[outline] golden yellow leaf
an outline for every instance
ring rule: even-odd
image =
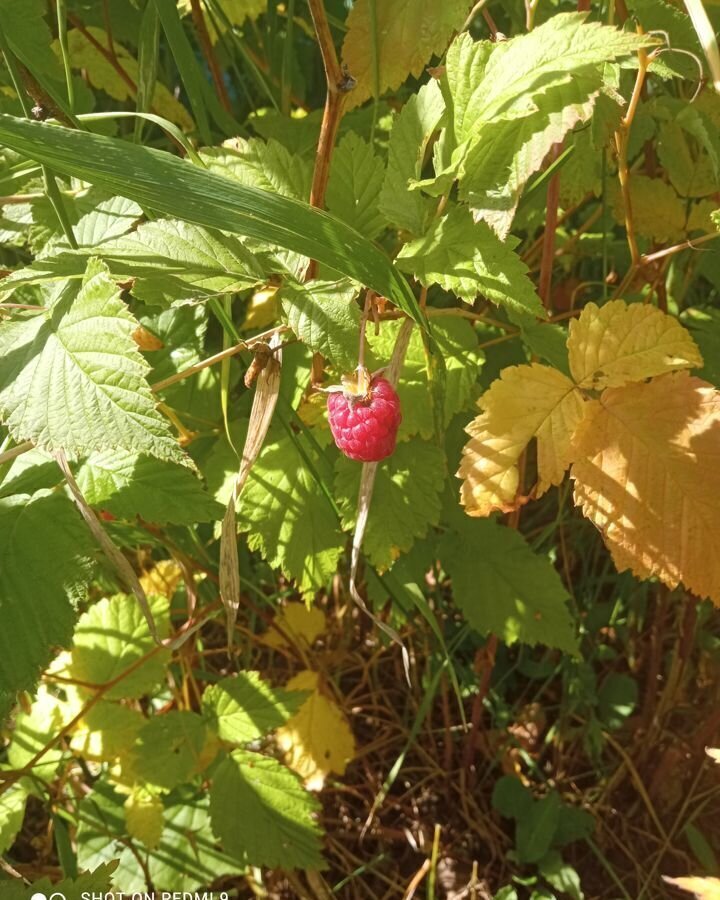
[[[454,32],[462,26],[469,9],[469,3],[464,0],[385,0],[375,3],[376,27],[373,34],[370,4],[369,0],[356,0],[347,19],[347,31],[342,50],[343,59],[349,73],[356,81],[356,86],[348,96],[348,108],[359,105],[373,95],[376,58],[379,81],[379,93],[396,89],[411,75],[418,76],[433,55],[443,53]],[[373,47],[376,41],[376,57]]]
[[[322,610],[316,607],[309,608],[302,602],[289,602],[276,615],[274,620],[282,633],[274,628],[268,629],[263,638],[265,644],[272,647],[287,647],[294,643],[300,642],[310,646],[319,635],[323,633],[326,627],[326,618]]]
[[[681,582],[692,592],[720,603],[720,556],[717,552],[720,530],[720,393],[707,383],[684,372],[666,374],[646,383],[636,383],[605,390],[599,401],[593,401],[575,436],[576,451],[572,471],[575,502],[602,533],[618,570],[630,569],[641,578],[656,576],[672,589]]]
[[[344,774],[347,765],[355,755],[355,742],[348,720],[340,708],[322,692],[318,673],[307,670],[295,676],[286,685],[287,690],[310,690],[311,694],[298,711],[286,724],[277,730],[277,742],[284,754],[284,762],[303,778],[309,790],[321,790],[328,773]]]
[[[672,878],[665,876],[664,881],[682,890],[690,892],[695,894],[697,900],[720,900],[720,879],[712,877],[702,877],[694,876],[688,877]]]
[[[178,563],[173,559],[159,560],[155,566],[140,577],[140,583],[147,594],[157,594],[171,599],[177,587],[182,581],[182,571]]]
[[[621,300],[614,300],[600,307],[593,303],[586,305],[578,319],[570,323],[568,342],[569,359],[571,372],[579,387],[598,390],[608,387],[618,387],[632,381],[639,381],[674,370],[702,366],[703,362],[699,349],[688,331],[673,317],[652,306],[639,303],[628,304]]]
[[[138,840],[150,850],[155,849],[159,843],[162,834],[164,822],[164,809],[162,801],[159,797],[141,786],[135,786],[124,804],[126,824],[129,836]]]
[[[267,8],[267,0],[216,0],[222,12],[222,16],[206,16],[206,26],[213,45],[218,39],[218,27],[221,33],[234,26],[242,26],[247,19],[254,22]],[[190,14],[191,10],[190,0],[179,0],[178,7],[182,15]]]
[[[571,438],[583,415],[583,398],[570,380],[558,370],[538,364],[507,367],[478,402],[483,412],[466,428],[472,439],[465,445],[458,475],[463,481],[461,489],[461,502],[470,516],[486,516],[496,509],[509,513],[528,498],[517,498],[519,479],[518,461],[523,451],[534,437],[537,441],[538,483],[535,495],[540,496],[552,485],[560,483],[570,462]]]

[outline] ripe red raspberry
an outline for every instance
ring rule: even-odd
[[[399,397],[389,382],[381,377],[374,377],[365,394],[354,395],[350,391],[329,393],[327,402],[330,428],[337,446],[348,458],[364,462],[379,461],[391,455],[395,448],[398,429],[402,419]]]

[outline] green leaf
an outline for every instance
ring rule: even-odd
[[[550,850],[539,863],[539,870],[541,874],[553,888],[574,900],[583,900],[584,896],[581,887],[580,879],[576,870],[569,864],[564,862],[561,855],[558,851]]]
[[[257,672],[243,671],[234,676],[226,678],[206,689],[203,696],[203,711],[207,721],[213,726],[222,740],[237,744],[245,744],[264,736],[286,722],[300,707],[306,698],[305,692],[284,690],[272,688]]]
[[[559,577],[549,562],[533,552],[519,533],[492,520],[470,520],[453,510],[453,530],[447,533],[440,545],[440,558],[452,581],[453,597],[472,627],[482,634],[493,633],[509,644],[518,642],[556,647],[572,654],[577,654],[576,626],[566,604],[568,596]]]
[[[483,123],[495,120],[521,118],[543,108],[545,96],[550,89],[590,75],[590,70],[597,71],[597,89],[601,82],[600,65],[633,54],[640,48],[654,45],[656,39],[586,21],[587,13],[559,13],[528,33],[495,45],[486,65],[477,67],[477,81],[462,90],[467,99],[463,105],[463,116],[468,125],[467,132],[476,132]]]
[[[57,894],[61,897],[107,896],[115,881],[116,864],[113,860],[106,864],[98,866],[94,871],[82,873],[78,878],[67,878],[53,884],[49,878],[44,878],[32,884],[33,896],[38,893],[42,896],[52,897]],[[17,896],[19,900],[25,900],[28,896],[28,887],[20,884],[20,891]],[[5,892],[6,888],[3,886],[4,900],[15,900],[15,896],[8,896]]]
[[[118,682],[103,694],[106,700],[140,697],[154,689],[165,677],[164,665],[168,657],[168,651],[158,648],[150,634],[146,620],[135,598],[131,596],[118,595],[98,601],[81,616],[75,632],[69,676],[78,681],[96,685],[104,685],[112,681]],[[149,598],[159,636],[164,639],[169,633],[169,621],[168,602],[166,598],[155,596]],[[122,675],[136,665],[127,675]],[[139,663],[146,656],[146,662]]]
[[[45,748],[48,742],[64,725],[61,705],[57,698],[50,694],[45,686],[41,685],[29,713],[24,711],[18,712],[14,722],[11,741],[7,749],[8,764],[15,769],[25,768],[36,755]],[[55,776],[66,752],[62,744],[53,747],[31,768],[32,777],[48,782]]]
[[[124,451],[107,451],[89,456],[76,473],[77,481],[88,503],[93,506],[101,507],[119,518],[132,520],[136,515],[152,523],[191,524],[222,519],[224,509],[204,489],[201,482],[187,467]]]
[[[351,370],[356,367],[358,358],[360,311],[356,302],[357,288],[347,281],[332,282],[324,281],[312,281],[302,284],[287,279],[278,293],[284,319],[298,337],[314,352],[318,352],[328,357],[341,369]]]
[[[167,460],[186,460],[166,421],[158,411],[145,376],[148,367],[131,336],[138,324],[120,297],[120,292],[102,264],[91,260],[80,289],[71,284],[64,287],[53,305],[42,312],[22,315],[4,325],[0,333],[0,414],[16,441],[33,440],[41,449],[63,450],[74,456],[95,450],[116,449],[147,453]]]
[[[286,197],[301,201],[308,201],[312,180],[312,167],[308,160],[292,153],[276,140],[271,139],[266,142],[257,138],[246,140],[242,138],[234,138],[224,142],[221,146],[204,148],[200,155],[210,171],[230,178],[242,185],[254,187]]]
[[[320,807],[314,797],[304,790],[298,777],[276,760],[243,750],[235,750],[216,770],[210,793],[210,811],[213,829],[227,852],[248,865],[288,868],[319,869],[324,867],[320,844],[321,832],[314,818]]]
[[[720,387],[720,310],[712,308],[699,308],[691,307],[683,311],[680,318],[682,322],[690,331],[699,348],[704,361],[704,367],[698,371],[698,376],[709,381],[717,387]]]
[[[103,136],[39,123],[0,114],[0,142],[63,173],[76,176],[133,200],[157,212],[207,227],[242,234],[300,253],[358,281],[390,299],[420,324],[424,324],[424,318],[406,280],[396,271],[384,252],[348,225],[326,213],[299,202],[237,183],[230,179],[203,170],[168,153]]]
[[[409,551],[417,539],[425,536],[431,526],[437,524],[442,506],[440,497],[446,478],[444,451],[435,444],[415,439],[398,445],[394,453],[378,467],[363,546],[364,552],[376,568],[385,569],[400,555]],[[342,515],[342,526],[349,530],[355,526],[357,515],[358,493],[362,466],[341,456],[336,465],[335,493]]]
[[[6,853],[12,845],[23,823],[27,798],[26,790],[17,782],[0,795],[0,853]]]
[[[558,825],[562,803],[559,794],[553,790],[541,799],[533,804],[526,816],[518,820],[516,827],[516,843],[518,858],[521,863],[537,863],[542,859],[551,847]]]
[[[90,252],[65,250],[36,259],[28,268],[16,271],[2,282],[3,291],[21,285],[81,277],[91,255],[102,258],[116,280],[131,280],[133,295],[146,304],[166,306],[171,302],[245,290],[265,281],[265,274],[251,252],[236,238],[177,220],[159,220],[142,225],[133,233],[105,242]]]
[[[205,768],[202,752],[207,738],[207,728],[201,716],[189,710],[172,710],[162,715],[155,715],[140,729],[135,743],[126,760],[127,769],[135,779],[150,787],[169,791],[186,781]]]
[[[531,811],[534,801],[531,791],[516,776],[504,775],[497,780],[493,788],[492,797],[492,807],[505,817],[521,820]]]
[[[104,780],[95,781],[92,792],[82,799],[78,807],[79,823],[77,834],[78,863],[83,866],[92,866],[108,860],[119,859],[114,881],[126,892],[149,889],[143,869],[138,861],[138,851],[147,857],[147,866],[153,884],[162,886],[165,891],[192,892],[206,887],[224,875],[242,874],[243,867],[220,851],[210,827],[208,794],[177,790],[173,795],[173,802],[166,801],[163,832],[158,846],[151,851],[138,847],[131,848],[118,837],[127,833],[124,805],[125,796],[117,792]]]
[[[48,665],[54,655],[54,647],[70,645],[76,616],[73,603],[84,597],[89,575],[88,557],[92,547],[90,535],[70,500],[61,495],[42,492],[33,496],[19,495],[0,500],[0,619],[4,625],[0,629],[0,720],[4,719],[18,690],[31,690],[38,679],[41,669]]]
[[[443,218],[434,220],[425,236],[405,245],[398,256],[398,267],[410,272],[425,285],[437,284],[472,304],[480,293],[495,303],[516,311],[544,317],[545,311],[528,274],[528,269],[513,249],[519,243],[514,239],[503,242],[485,222],[474,222],[470,213],[457,205]]]
[[[444,383],[444,426],[448,425],[455,414],[469,405],[482,361],[476,333],[469,321],[456,317],[449,316],[433,318],[433,334],[446,368]],[[403,419],[399,431],[400,441],[417,434],[425,439],[431,439],[436,432],[427,369],[427,362],[421,335],[418,330],[413,330],[398,384]],[[367,337],[373,358],[367,362],[374,367],[387,364],[392,356],[400,326],[399,322],[384,322],[378,336],[369,328]]]
[[[432,212],[432,203],[418,192],[408,190],[409,180],[420,178],[427,148],[431,138],[439,126],[445,109],[442,93],[436,81],[431,81],[409,98],[394,123],[390,138],[387,169],[379,199],[379,209],[389,222],[415,235],[423,235]]]
[[[251,549],[260,551],[271,567],[281,569],[285,575],[293,579],[301,593],[310,596],[326,585],[334,573],[345,542],[335,512],[325,494],[319,489],[311,471],[300,454],[292,438],[285,436],[266,444],[253,468],[243,491],[237,519],[239,531],[249,531],[248,544]]]
[[[59,60],[51,48],[52,39],[50,30],[44,17],[47,11],[44,0],[2,0],[2,23],[3,33],[11,51],[26,68],[31,72],[61,110],[67,114],[69,111],[65,78]]]
[[[373,146],[351,131],[339,143],[334,152],[326,196],[327,207],[329,211],[352,226],[362,234],[371,239],[376,237],[385,229],[387,221],[378,208],[379,195],[385,176],[385,166],[382,159],[374,153]]]

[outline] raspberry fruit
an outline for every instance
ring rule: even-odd
[[[392,454],[395,448],[398,429],[402,419],[399,397],[393,387],[385,378],[377,376],[370,379],[366,371],[359,371],[356,379],[343,379],[343,387],[332,391],[327,401],[330,428],[337,446],[348,458],[364,462],[380,461]]]

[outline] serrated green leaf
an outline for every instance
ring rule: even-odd
[[[217,732],[222,740],[237,744],[245,744],[264,736],[285,723],[300,707],[306,698],[305,692],[293,691],[272,688],[257,672],[243,671],[234,676],[226,678],[207,688],[203,696],[203,711],[206,719]]]
[[[120,292],[103,265],[91,260],[79,291],[72,283],[63,288],[54,304],[42,312],[22,315],[4,325],[0,333],[0,414],[17,441],[33,440],[41,449],[63,450],[76,457],[94,450],[117,449],[146,453],[167,460],[187,461],[159,411],[145,377],[148,367],[131,336],[138,324],[120,297]]]
[[[425,236],[405,245],[398,256],[398,267],[413,273],[424,285],[438,284],[472,304],[480,293],[495,303],[517,311],[544,317],[544,308],[528,275],[528,269],[513,249],[518,243],[514,240],[502,242],[485,222],[474,222],[470,213],[457,205],[443,218],[434,220]]]
[[[417,539],[425,536],[431,526],[437,524],[442,506],[440,497],[446,478],[445,453],[437,445],[417,439],[399,444],[393,454],[379,466],[362,549],[376,568],[385,569],[400,555],[409,551]],[[343,457],[336,464],[335,493],[342,515],[343,527],[349,530],[356,524],[359,485],[362,469],[358,464]]]
[[[220,147],[203,148],[201,157],[210,171],[231,178],[244,186],[255,187],[286,197],[304,201],[309,198],[312,179],[312,167],[308,160],[292,153],[276,140],[265,141],[255,138],[249,140],[234,138],[224,142]]]
[[[62,68],[57,57],[51,48],[52,39],[50,30],[44,17],[47,11],[43,0],[3,0],[2,9],[2,19],[3,33],[11,51],[34,76],[55,102],[65,113],[69,112],[65,82]]]
[[[141,225],[134,233],[105,242],[92,250],[92,255],[102,259],[116,280],[131,280],[133,295],[146,304],[166,306],[172,302],[245,290],[263,282],[266,278],[256,259],[236,238],[177,220],[159,220]],[[35,260],[28,268],[17,270],[2,282],[2,290],[10,290],[24,284],[42,283],[80,277],[84,271],[91,253],[86,250],[76,251],[62,250]]]
[[[216,770],[210,793],[210,811],[213,829],[227,852],[246,864],[291,869],[318,869],[324,867],[320,844],[321,832],[313,817],[320,807],[314,797],[304,790],[298,777],[276,760],[243,750],[235,750]]]
[[[84,597],[89,575],[89,555],[93,546],[88,532],[70,500],[61,495],[42,492],[34,496],[20,495],[0,500],[0,615],[3,625],[0,631],[0,720],[4,719],[17,691],[32,689],[42,669],[52,660],[55,647],[69,645],[76,616],[73,603]]]
[[[433,318],[433,333],[446,367],[444,383],[444,424],[448,425],[453,416],[466,407],[470,401],[472,389],[477,379],[482,360],[475,331],[467,320],[449,316]],[[399,431],[400,441],[418,434],[425,439],[431,439],[436,432],[427,371],[427,363],[421,335],[416,329],[412,334],[401,372],[398,387],[403,418]],[[368,364],[374,366],[387,365],[396,343],[400,325],[396,322],[384,322],[378,336],[369,328],[367,338],[373,355]]]
[[[124,763],[124,767],[139,781],[148,786],[162,790],[169,791],[186,781],[204,768],[202,753],[207,737],[207,728],[201,716],[189,710],[172,710],[166,714],[154,716],[139,730],[135,744]]]
[[[0,114],[0,142],[63,173],[76,176],[140,203],[143,207],[202,226],[245,235],[302,254],[360,282],[389,298],[424,327],[424,316],[409,286],[382,250],[349,226],[327,213],[291,199],[240,184],[232,180],[201,169],[168,153],[96,134],[52,126]]]
[[[371,239],[377,237],[388,224],[378,205],[379,195],[385,176],[385,166],[382,159],[374,152],[373,146],[351,131],[339,143],[333,154],[332,163],[326,194],[326,203],[329,211],[352,226],[362,234]]]
[[[168,657],[168,651],[158,648],[150,634],[146,620],[135,598],[130,596],[118,595],[98,601],[80,617],[75,633],[69,674],[74,680],[100,686],[117,679],[117,683],[103,694],[107,700],[140,697],[161,683],[165,675],[164,665]],[[167,598],[151,595],[150,602],[159,636],[163,638],[169,635],[169,615]],[[147,660],[124,677],[120,677],[146,656]]]
[[[409,181],[420,177],[427,147],[432,136],[439,126],[445,109],[442,93],[436,81],[431,81],[409,98],[394,123],[390,138],[387,169],[379,199],[379,209],[390,223],[415,235],[422,235],[430,218],[432,203],[418,192],[408,190]]]
[[[67,878],[53,884],[49,878],[44,878],[32,884],[33,896],[37,893],[41,896],[52,896],[57,893],[61,897],[70,898],[97,895],[105,896],[116,882],[115,875],[116,865],[114,859],[90,872],[85,872],[76,878]],[[26,900],[28,893],[28,887],[23,884],[17,896],[19,900]],[[16,900],[13,896],[6,894],[3,886],[3,900]]]
[[[690,331],[700,350],[704,363],[704,367],[697,372],[698,376],[708,381],[720,388],[720,310],[709,307],[707,308],[690,308],[683,310],[680,320]]]
[[[131,848],[118,841],[118,836],[126,833],[124,808],[125,796],[117,792],[105,781],[99,780],[93,786],[93,791],[81,800],[78,808],[79,824],[77,835],[78,863],[83,866],[92,866],[116,858],[119,862],[114,881],[126,892],[149,889],[144,871],[137,859],[138,850],[147,856],[147,868],[153,883],[168,891],[190,892],[206,887],[223,875],[242,874],[243,867],[219,850],[210,828],[207,793],[199,794],[187,791],[174,792],[172,801],[166,804],[164,814],[164,827],[158,846],[150,851],[140,847]]]
[[[440,544],[440,558],[452,581],[453,597],[472,627],[482,634],[493,633],[509,644],[518,642],[556,647],[572,654],[577,653],[576,628],[566,604],[568,596],[559,577],[549,562],[533,552],[519,533],[492,520],[463,521],[462,516],[454,513],[453,527]]]
[[[63,714],[60,701],[41,684],[29,712],[22,711],[18,713],[13,724],[11,741],[7,748],[7,759],[11,767],[17,769],[25,768],[38,753],[43,750],[49,741],[63,726]],[[56,745],[43,755],[30,771],[32,777],[48,782],[54,777],[65,755],[65,748],[61,745]]]
[[[355,300],[357,288],[347,281],[336,282],[314,281],[303,284],[287,280],[280,289],[278,296],[284,319],[298,337],[314,352],[318,352],[328,357],[341,369],[350,370],[355,368],[357,363],[359,340],[360,310]]]
[[[201,482],[187,467],[124,451],[107,451],[89,456],[76,473],[76,479],[88,503],[106,510],[119,518],[133,519],[136,515],[152,523],[192,524],[199,522],[218,520],[223,517],[223,507],[206,492]]]
[[[318,487],[312,473],[289,436],[284,436],[265,445],[248,478],[242,495],[243,501],[238,512],[238,529],[249,532],[248,543],[251,549],[260,551],[271,567],[278,568],[295,581],[300,592],[309,597],[325,585],[334,573],[345,542],[335,513],[327,498]]]
[[[27,793],[21,784],[15,783],[0,796],[0,853],[5,853],[11,846],[23,823],[27,798]]]

